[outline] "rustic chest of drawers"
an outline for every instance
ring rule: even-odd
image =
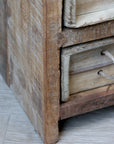
[[[10,86],[18,95],[18,99],[28,115],[34,126],[41,136],[45,144],[52,144],[58,141],[59,130],[58,125],[59,121],[70,117],[88,112],[105,107],[109,106],[114,104],[114,52],[114,0],[109,0],[109,2],[105,0],[88,0],[86,1],[80,0],[7,0],[7,34],[8,56],[8,82]]]

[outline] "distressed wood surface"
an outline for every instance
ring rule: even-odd
[[[86,52],[92,50],[96,50],[94,49],[99,48],[104,47],[104,48],[108,46],[109,44],[109,46],[113,44],[114,44],[114,37],[109,37],[111,38],[107,38],[99,40],[88,42],[72,46],[68,47],[62,49],[62,55],[67,55],[68,56],[69,55],[70,56],[74,54],[78,54],[84,52]]]
[[[6,4],[7,0],[0,0],[0,72],[6,81],[7,77],[7,38],[6,29],[7,23],[6,18],[7,20],[6,9]]]
[[[100,87],[104,83],[105,86],[106,82],[103,78],[101,83],[97,84],[96,80],[98,79],[99,81],[99,75],[98,77],[97,73],[100,69],[100,67],[101,67],[112,64],[113,62],[105,56],[102,56],[101,54],[102,50],[109,50],[113,55],[114,38],[107,38],[109,39],[98,40],[100,41],[95,41],[88,43],[78,45],[65,48],[62,49],[61,56],[61,87],[62,93],[61,91],[62,101],[67,101],[69,97],[70,94],[73,93],[78,92],[82,90],[87,90],[87,86],[89,90],[90,86],[92,88],[96,87],[99,85]],[[89,80],[87,79],[92,79],[91,84],[89,84]],[[113,65],[111,69],[112,70],[111,74],[113,74]],[[112,83],[113,81],[113,80],[108,83],[107,84]],[[86,83],[88,83],[88,85],[83,85]],[[92,70],[94,69],[94,72]],[[95,69],[98,69],[96,71]],[[81,75],[80,73],[81,71]]]
[[[78,1],[74,0],[64,0],[64,25],[69,27],[70,26],[74,25],[76,22],[76,15],[77,11],[76,13],[76,7],[77,3],[76,2]]]
[[[64,25],[68,27],[75,28],[82,27],[95,24],[98,23],[104,22],[105,21],[114,20],[114,1],[112,0],[94,0],[85,0],[87,1],[79,0],[65,0],[64,5],[65,9],[64,14]]]
[[[62,56],[61,61],[61,101],[64,102],[68,100],[69,96],[69,76],[70,62],[70,56]]]
[[[108,107],[109,106],[114,105],[114,85],[109,85],[107,86],[106,86],[92,90],[85,92],[80,93],[72,95],[71,96],[68,102],[61,104],[60,115],[60,119],[65,119],[73,116],[82,114],[95,110],[100,109],[104,107]]]
[[[113,22],[106,23],[104,27],[99,25],[85,29],[79,29],[79,31],[75,30],[63,29],[62,33],[62,0],[27,0],[8,0],[8,51],[9,73],[9,77],[10,87],[18,94],[18,98],[32,122],[35,128],[39,133],[44,141],[45,144],[52,144],[58,141],[59,132],[58,131],[58,126],[60,107],[60,47],[63,47],[74,44],[81,43],[98,39],[113,36]],[[88,35],[84,35],[88,33]]]
[[[59,105],[60,95],[60,73],[59,68],[60,60],[60,52],[59,47],[57,44],[58,33],[62,32],[61,31],[61,23],[62,1],[51,0],[47,2],[48,1],[42,0],[38,1],[38,0],[31,1],[27,0],[8,0],[8,42],[9,64],[9,75],[10,87],[18,94],[18,98],[32,122],[35,128],[41,136],[45,144],[50,144],[55,143],[58,139],[58,134],[59,136],[58,129],[59,111],[60,103]]]
[[[97,73],[102,70],[103,70],[104,74],[105,72],[106,74],[111,76],[114,75],[114,66],[113,64],[105,67],[102,67],[88,71],[76,74],[70,75],[69,80],[69,94],[72,94],[77,93],[83,91],[85,91],[96,88],[110,84],[114,83],[114,79],[108,79],[104,78]]]
[[[113,56],[114,54],[114,44],[110,44],[112,45],[103,46],[99,48],[89,50],[89,51],[84,52],[77,54],[72,55],[70,61],[70,74],[74,74],[90,70],[97,68],[98,68],[109,65],[110,64],[114,62],[108,57],[104,55],[102,55],[103,50],[104,51],[107,51],[111,53]]]
[[[58,44],[58,39],[61,40],[61,34],[58,38],[59,33],[61,33],[61,27],[62,7],[62,0],[48,0],[50,1],[45,1],[46,3],[46,42],[46,46],[44,51],[45,55],[44,60],[44,71],[45,75],[44,79],[45,83],[45,95],[44,99],[45,105],[45,122],[44,120],[45,130],[46,144],[50,143],[52,144],[56,142],[54,141],[58,141],[59,132],[58,129],[59,112],[60,106],[60,48]]]
[[[43,87],[44,82],[43,79],[44,79],[43,72],[43,59],[44,37],[44,25],[43,14],[44,16],[43,7],[43,1],[34,0],[28,1],[30,0],[8,0],[8,43],[9,65],[9,75],[10,87],[17,93],[17,97],[32,122],[36,130],[38,131],[44,141],[44,128],[43,124],[44,120],[44,115],[43,110],[44,112],[43,94],[44,96]]]
[[[62,38],[60,42],[59,43],[60,46],[65,47],[66,47],[74,45],[81,43],[87,42],[95,40],[97,40],[110,37],[114,36],[114,21],[110,21],[108,22],[102,23],[95,25],[90,26],[77,29],[72,29],[64,28],[62,34],[61,33],[62,37]]]

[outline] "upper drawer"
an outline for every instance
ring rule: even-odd
[[[92,24],[100,23],[106,21],[113,20],[114,18],[114,0],[65,0],[64,5],[64,25],[68,27],[75,28],[81,27],[89,25],[94,25]]]

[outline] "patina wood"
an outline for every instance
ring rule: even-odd
[[[35,128],[39,133],[44,141],[45,144],[52,144],[58,140],[58,129],[59,111],[60,89],[60,73],[59,68],[60,60],[60,53],[57,39],[58,35],[61,31],[62,1],[50,0],[48,2],[44,0],[30,0],[32,1],[26,0],[8,0],[8,37],[9,69],[9,77],[10,87],[18,94],[18,98],[32,122]]]
[[[64,25],[68,27],[75,28],[82,27],[95,24],[98,23],[104,22],[105,21],[114,20],[114,1],[112,0],[107,0],[89,0],[84,1],[82,0],[65,0],[64,3],[64,8]]]
[[[69,95],[75,93],[86,90],[102,86],[109,84],[114,82],[114,80],[108,80],[110,81],[100,78],[100,77],[97,73],[101,70],[99,69],[104,69],[108,72],[109,70],[111,75],[113,75],[113,66],[112,64],[111,71],[108,67],[104,68],[102,67],[107,66],[113,63],[114,62],[105,56],[102,56],[101,53],[104,50],[109,50],[112,55],[114,54],[114,47],[113,49],[114,43],[114,38],[109,38],[101,40],[78,45],[65,48],[62,49],[61,58],[61,87],[62,93],[61,91],[62,97],[62,101],[67,101],[69,97]],[[86,82],[86,86],[85,84]]]
[[[44,141],[44,128],[43,124],[44,120],[44,112],[43,114],[44,108],[44,91],[43,93],[44,86],[43,88],[44,83],[43,78],[44,80],[43,70],[44,72],[43,63],[43,58],[44,56],[43,51],[45,42],[44,39],[44,20],[43,1],[41,0],[40,1],[34,0],[28,1],[30,0],[8,0],[8,45],[9,61],[8,59],[9,65],[9,78],[10,86],[17,94],[19,100],[21,104],[24,108],[35,128],[38,131]]]
[[[66,47],[74,45],[81,43],[89,42],[90,41],[97,40],[110,37],[114,36],[114,19],[113,21],[105,22],[106,23],[101,23],[99,24],[86,27],[75,29],[64,28],[62,34],[61,33],[62,37],[62,41],[61,39],[60,43],[61,41],[60,46],[62,45],[62,47]]]
[[[103,54],[102,53],[106,51],[107,51],[114,56],[114,44],[110,44],[106,46],[104,46],[104,45],[100,47],[96,47],[96,49],[94,49],[94,48],[88,51],[83,52],[79,54],[75,54],[71,56],[70,65],[70,69],[69,71],[70,75],[75,74],[76,74],[90,70],[106,66],[112,64],[113,62],[110,58]],[[114,41],[113,39],[112,43]],[[98,44],[98,41],[97,42]]]
[[[71,96],[68,102],[61,104],[60,114],[60,118],[61,120],[64,119],[78,115],[82,114],[99,109],[113,105],[114,105],[114,85],[108,85],[110,86],[106,86],[99,88],[84,92],[72,95]]]
[[[108,75],[112,76],[114,73],[114,65],[112,64],[113,65],[109,65],[104,67],[100,67],[96,69],[90,70],[80,73],[74,75],[70,75],[69,80],[69,90],[70,92],[68,93],[72,94],[80,92],[85,91],[96,88],[100,87],[114,83],[114,79],[109,79],[103,78],[103,77],[99,75],[99,73],[101,70],[105,72]]]
[[[58,141],[59,132],[58,129],[58,123],[60,116],[60,67],[61,65],[60,60],[61,48],[81,43],[99,39],[113,36],[114,32],[113,28],[114,22],[112,21],[89,27],[77,29],[67,29],[62,26],[62,13],[63,1],[61,0],[8,0],[8,32],[8,56],[9,72],[8,74],[10,86],[18,95],[18,98],[32,122],[35,128],[41,136],[45,144],[52,144]]]
[[[45,121],[44,119],[45,130],[46,144],[51,143],[51,144],[56,142],[58,139],[59,134],[58,127],[59,114],[60,104],[60,48],[58,42],[60,39],[61,41],[61,34],[59,37],[59,33],[61,33],[62,25],[61,27],[62,22],[62,18],[61,20],[62,14],[62,0],[48,0],[50,1],[45,1],[46,5],[45,4],[46,14],[46,46],[44,52],[45,53],[44,60],[44,89],[45,95],[44,100],[45,104]]]

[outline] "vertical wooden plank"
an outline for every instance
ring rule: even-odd
[[[71,27],[73,25],[74,26],[76,22],[76,12],[77,0],[65,0],[64,3],[64,25],[68,27]]]
[[[17,95],[17,97],[24,109],[28,115],[36,130],[38,131],[42,138],[44,141],[44,139],[43,114],[43,51],[44,43],[43,22],[44,24],[43,18],[44,20],[43,13],[43,0],[8,0],[8,9],[9,13],[8,18],[8,45],[9,61],[8,59],[9,65],[9,69],[10,87],[14,90]]]
[[[59,113],[60,105],[59,101],[60,103],[60,50],[58,42],[61,37],[62,36],[58,34],[61,32],[61,25],[62,7],[62,0],[49,0],[47,1],[45,0],[46,6],[46,26],[47,24],[46,31],[46,47],[44,51],[45,51],[45,65],[44,69],[45,75],[45,98],[44,97],[45,103],[45,119],[44,123],[45,129],[45,142],[46,144],[50,144],[55,143],[58,139],[59,134],[58,127]]]
[[[69,76],[70,62],[70,55],[67,56],[63,54],[60,56],[62,57],[61,60],[61,92],[62,90],[61,94],[61,98],[62,102],[66,102],[69,98]]]
[[[6,29],[7,21],[6,8],[6,4],[7,0],[0,0],[0,72],[5,80],[7,79],[7,40]]]

